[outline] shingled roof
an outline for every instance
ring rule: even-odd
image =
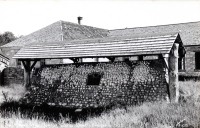
[[[30,34],[5,45],[1,46],[2,47],[22,47],[26,45],[39,42],[42,43],[63,41],[72,40],[82,39],[95,38],[122,36],[142,35],[151,34],[158,34],[175,32],[179,32],[180,35],[182,39],[183,44],[186,45],[200,45],[200,21],[198,22],[192,22],[176,24],[162,25],[157,26],[141,27],[131,28],[121,29],[109,30],[92,27],[63,21],[59,21]]]
[[[0,48],[0,58],[5,58],[3,59],[9,60],[9,58],[3,55],[2,51],[1,50]],[[0,61],[1,61],[1,60],[0,59]]]
[[[181,23],[177,24],[161,25],[157,26],[141,27],[132,28],[120,29],[110,30],[108,36],[120,36],[135,35],[152,34],[176,32],[179,32],[180,35],[183,43],[185,45],[200,45],[200,20],[199,22],[195,22]]]
[[[138,55],[159,54],[163,54],[168,53],[170,52],[172,47],[176,40],[178,38],[181,42],[180,37],[177,33],[169,33],[171,34],[159,35],[148,35],[137,37],[133,36],[113,37],[98,38],[92,39],[78,40],[70,41],[66,41],[45,43],[36,43],[29,45],[26,46],[22,48],[15,54],[13,58],[20,59],[40,59],[44,58],[48,59],[61,58],[67,58],[82,57],[80,58],[89,57],[100,57],[121,56],[131,56]]]
[[[24,45],[31,44],[37,42],[43,43],[44,42],[51,42],[62,41],[78,39],[97,38],[106,37],[108,33],[108,30],[82,25],[81,25],[74,23],[62,21],[58,21],[54,23],[37,31],[18,39],[0,47],[23,47]]]

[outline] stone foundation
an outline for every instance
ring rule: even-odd
[[[54,106],[72,107],[79,108],[95,107],[106,106],[111,104],[132,105],[140,103],[147,101],[156,101],[165,99],[168,94],[167,85],[165,77],[165,68],[163,60],[150,60],[148,61],[123,62],[103,63],[89,64],[69,65],[51,66],[47,66],[41,69],[38,73],[32,80],[32,85],[28,94],[24,97],[22,101],[27,103],[31,103],[36,105],[40,105],[44,103]],[[87,85],[87,80],[88,74],[92,73],[97,73],[102,75],[99,85]]]

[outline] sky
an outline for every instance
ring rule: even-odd
[[[137,27],[151,26],[160,25],[200,21],[200,0],[161,0],[96,0],[33,0],[0,0],[0,33],[7,31],[11,31],[17,36],[26,35],[31,33],[42,28],[60,20],[77,23],[77,17],[79,16],[83,17],[82,24],[95,27],[107,29],[117,29]]]

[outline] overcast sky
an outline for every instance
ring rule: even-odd
[[[165,1],[161,0],[141,0],[143,1],[135,0],[72,0],[37,0],[33,1],[29,0],[0,0],[0,33],[7,31],[11,31],[17,36],[26,35],[44,27],[57,21],[62,20],[77,23],[77,16],[83,16],[82,24],[101,28],[110,29],[115,29],[137,27],[150,26],[179,23],[200,21],[200,0],[179,0],[175,1],[169,0]]]

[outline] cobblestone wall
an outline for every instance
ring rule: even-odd
[[[53,66],[49,66],[42,69],[33,80],[30,90],[22,100],[24,102],[28,103],[32,103],[38,105],[45,103],[52,105],[68,107],[93,107],[106,106],[110,104],[128,104],[126,105],[137,104],[146,101],[155,101],[164,99],[167,95],[167,84],[165,78],[164,64],[162,60],[150,60],[152,61],[147,61],[131,62],[127,63],[123,62],[106,63],[90,64],[73,65]],[[99,85],[87,85],[87,76],[92,73],[97,73],[102,75]]]
[[[20,68],[12,67],[8,67],[4,69],[1,74],[1,84],[3,85],[18,84],[23,84],[24,78],[24,70]]]

